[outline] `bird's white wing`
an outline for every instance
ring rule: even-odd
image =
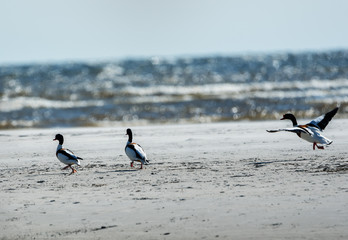
[[[71,164],[75,164],[80,165],[80,163],[78,159],[72,152],[72,151],[65,149],[59,149],[56,154],[58,159],[65,164],[69,165]]]
[[[61,149],[56,153],[58,154],[63,158],[69,159],[73,159],[76,160],[77,158],[72,151],[68,149],[63,148]]]
[[[313,132],[311,130],[302,128],[300,127],[295,127],[291,128],[287,128],[279,129],[270,130],[266,130],[267,132],[272,133],[283,131],[285,131],[297,133],[302,133],[309,134],[311,137],[313,134]]]
[[[144,150],[143,150],[141,146],[135,143],[131,143],[126,146],[126,153],[130,159],[131,158],[133,160],[137,159],[142,160],[146,160],[146,154]]]
[[[137,150],[137,154],[141,156],[142,158],[142,159],[146,160],[146,154],[142,147],[138,144],[135,144],[134,146],[136,152]]]

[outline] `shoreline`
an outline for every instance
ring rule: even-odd
[[[21,129],[0,131],[0,186],[1,190],[0,225],[0,239],[116,239],[204,239],[346,239],[348,235],[348,189],[346,185],[348,178],[348,155],[346,148],[348,140],[344,134],[348,119],[333,119],[323,133],[334,142],[324,150],[312,150],[311,144],[290,133],[266,133],[266,129],[287,127],[289,123],[281,121],[244,121],[216,123],[169,125],[130,126],[134,134],[134,140],[144,148],[151,162],[142,170],[130,168],[124,149],[127,139],[125,135],[126,127],[104,127],[40,129]],[[68,175],[70,171],[59,170],[64,166],[56,159],[55,152],[57,143],[52,141],[56,132],[65,136],[64,145],[84,159],[76,174]]]

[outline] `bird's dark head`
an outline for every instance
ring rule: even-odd
[[[286,113],[288,114],[284,114],[283,116],[284,117],[279,120],[285,120],[286,119],[290,120],[294,118],[294,115],[290,113]]]
[[[283,116],[284,117],[279,120],[283,120],[287,119],[292,121],[294,127],[295,126],[297,125],[297,121],[294,115],[290,113],[286,113],[288,114],[284,114]]]
[[[131,129],[128,128],[126,132],[126,135],[128,135],[128,142],[130,142],[131,143],[133,139],[133,137]]]
[[[126,136],[127,135],[131,136],[132,134],[132,132],[130,128],[128,128],[126,132]]]
[[[60,142],[58,143],[62,145],[64,141],[63,135],[59,134],[56,134],[55,139],[53,139],[53,141],[57,140]]]

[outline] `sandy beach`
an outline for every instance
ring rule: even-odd
[[[326,150],[312,150],[312,144],[304,141],[291,133],[266,133],[266,129],[289,127],[290,122],[278,121],[242,122],[176,125],[76,128],[8,130],[0,132],[0,200],[0,239],[326,239],[348,239],[348,144],[347,131],[348,119],[333,119],[323,134],[334,141]],[[131,168],[124,150],[127,139],[125,132],[127,127],[131,127],[134,134],[134,141],[142,145],[151,161],[145,169]],[[65,136],[64,146],[84,159],[76,174],[69,175],[70,170],[61,170],[64,165],[58,161],[55,155],[57,142],[52,141],[57,132]]]

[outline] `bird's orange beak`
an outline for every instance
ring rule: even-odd
[[[53,139],[53,141],[57,140],[58,139]]]

